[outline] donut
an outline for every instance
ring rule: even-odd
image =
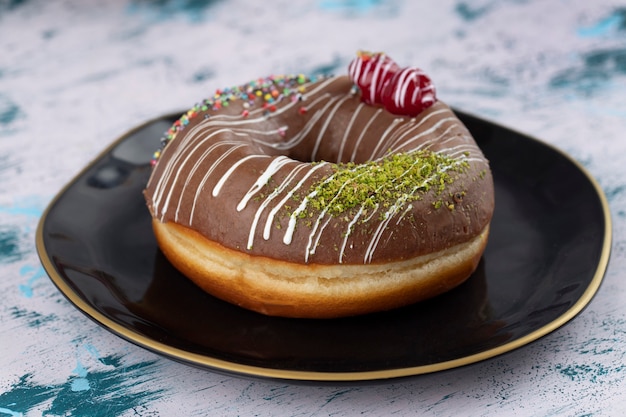
[[[475,270],[485,248],[494,207],[493,182],[488,162],[467,129],[446,104],[437,99],[432,81],[418,67],[401,68],[385,54],[360,52],[349,65],[347,75],[327,76],[286,75],[261,78],[242,85],[218,90],[183,114],[164,135],[161,148],[154,154],[153,167],[144,194],[159,248],[168,260],[184,275],[209,294],[230,303],[265,315],[298,318],[333,318],[365,314],[402,307],[444,293],[464,282]]]

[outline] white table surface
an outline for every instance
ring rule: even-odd
[[[616,1],[530,0],[451,0],[425,1],[391,0],[231,1],[119,0],[113,1],[0,1],[0,360],[0,416],[192,416],[215,415],[363,416],[452,415],[481,416],[617,416],[626,414],[626,163],[626,8]],[[341,74],[358,49],[385,51],[402,64],[420,66],[433,77],[442,100],[458,108],[537,137],[564,150],[583,165],[599,182],[610,203],[614,234],[611,259],[602,286],[590,305],[571,322],[538,341],[504,355],[446,372],[364,386],[317,386],[226,376],[174,362],[129,343],[95,324],[70,304],[46,276],[35,251],[35,232],[41,213],[58,191],[117,137],[149,118],[187,108],[219,88],[270,74],[331,70]]]

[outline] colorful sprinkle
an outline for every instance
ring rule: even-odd
[[[276,111],[278,102],[286,99],[292,102],[303,100],[302,94],[306,91],[306,84],[317,81],[317,77],[308,77],[302,74],[297,75],[287,75],[271,76],[254,80],[244,85],[216,90],[211,97],[194,106],[177,120],[164,135],[161,141],[161,148],[153,156],[151,164],[155,165],[166,145],[198,115],[203,114],[204,119],[209,118],[208,111],[216,111],[229,106],[233,101],[243,100],[241,117],[249,117],[251,107],[257,105],[257,100],[262,100],[263,114],[267,116]],[[304,115],[307,111],[306,107],[301,107],[298,112]],[[284,130],[279,130],[279,134],[284,135]]]

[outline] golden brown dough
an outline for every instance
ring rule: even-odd
[[[160,247],[172,264],[201,288],[212,295],[239,306],[268,315],[303,318],[331,318],[349,316],[381,311],[408,305],[444,293],[465,281],[477,267],[487,241],[488,227],[474,239],[441,251],[404,261],[363,265],[304,265],[251,255],[229,249],[208,240],[189,228],[172,223],[162,223],[153,219],[153,225]]]

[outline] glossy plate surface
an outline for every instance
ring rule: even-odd
[[[437,298],[405,308],[377,314],[338,320],[304,320],[267,317],[232,306],[202,292],[171,266],[157,248],[142,192],[150,172],[149,160],[162,134],[177,117],[171,116],[150,121],[120,138],[63,189],[44,213],[37,232],[37,246],[42,263],[54,283],[73,305],[105,328],[138,345],[178,361],[223,372],[253,376],[305,381],[362,381],[403,377],[449,369],[487,359],[527,344],[551,332],[576,316],[591,300],[601,284],[610,254],[611,230],[609,207],[600,188],[579,164],[561,152],[541,142],[476,117],[458,113],[490,161],[495,182],[496,204],[489,243],[478,270],[468,281],[456,289]]]

